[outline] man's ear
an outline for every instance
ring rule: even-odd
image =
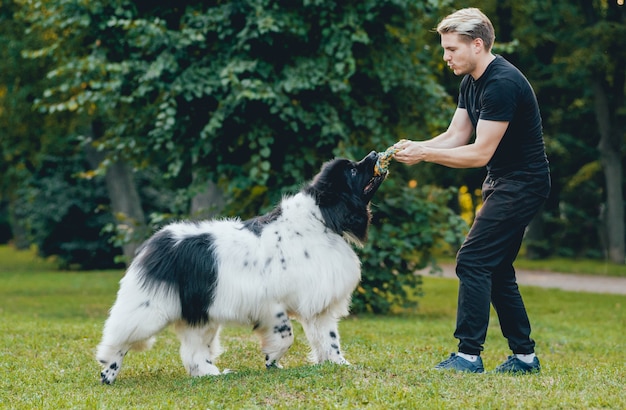
[[[484,43],[482,39],[480,38],[476,38],[472,40],[472,46],[475,52],[478,53],[484,50]]]

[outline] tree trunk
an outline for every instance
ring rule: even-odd
[[[12,234],[12,241],[13,245],[16,249],[23,250],[28,249],[31,244],[28,237],[28,229],[24,226],[23,219],[17,215],[18,213],[18,207],[21,205],[13,198],[11,198],[8,206],[9,218]]]
[[[127,265],[131,262],[139,245],[143,242],[146,226],[145,217],[141,205],[141,201],[135,184],[133,172],[127,163],[118,161],[110,166],[107,170],[105,178],[107,189],[111,202],[112,210],[115,218],[129,236],[130,242],[124,244],[123,249],[124,255]]]
[[[193,219],[208,219],[217,215],[223,210],[225,203],[224,197],[222,192],[214,181],[210,181],[201,185],[204,187],[192,198],[191,205],[190,214]],[[194,185],[196,185],[197,175],[194,174],[193,178],[194,180]]]
[[[122,230],[126,235],[127,241],[122,247],[125,260],[127,267],[134,257],[137,249],[145,238],[146,222],[139,194],[135,183],[133,170],[126,162],[118,161],[109,166],[106,171],[105,178],[106,185],[111,205],[111,211],[117,224],[118,230]],[[85,144],[86,156],[91,166],[95,169],[100,165],[105,156],[102,152],[98,151],[90,144]],[[92,124],[91,136],[97,134],[98,125]]]
[[[606,253],[608,258],[612,263],[625,264],[625,235],[624,206],[622,184],[621,141],[621,136],[616,132],[616,128],[611,123],[610,107],[606,90],[601,81],[595,78],[593,86],[595,113],[600,133],[600,140],[598,146],[606,184],[606,214],[605,223],[607,243]]]

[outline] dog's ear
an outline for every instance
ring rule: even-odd
[[[351,172],[357,168],[351,160],[338,158],[325,163],[320,172],[307,187],[305,191],[315,198],[327,226],[339,235],[347,235],[354,239],[354,243],[362,243],[366,241],[369,221],[371,217],[369,209],[362,199],[359,186],[355,189],[355,185],[348,182]]]

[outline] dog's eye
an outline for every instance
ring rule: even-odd
[[[351,171],[351,176],[354,177],[356,176],[358,172],[356,168],[352,168]]]

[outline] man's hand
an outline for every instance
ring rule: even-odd
[[[399,150],[392,156],[396,161],[410,165],[414,165],[421,162],[425,160],[425,151],[428,149],[421,143],[416,141],[406,140],[402,140],[393,145]]]

